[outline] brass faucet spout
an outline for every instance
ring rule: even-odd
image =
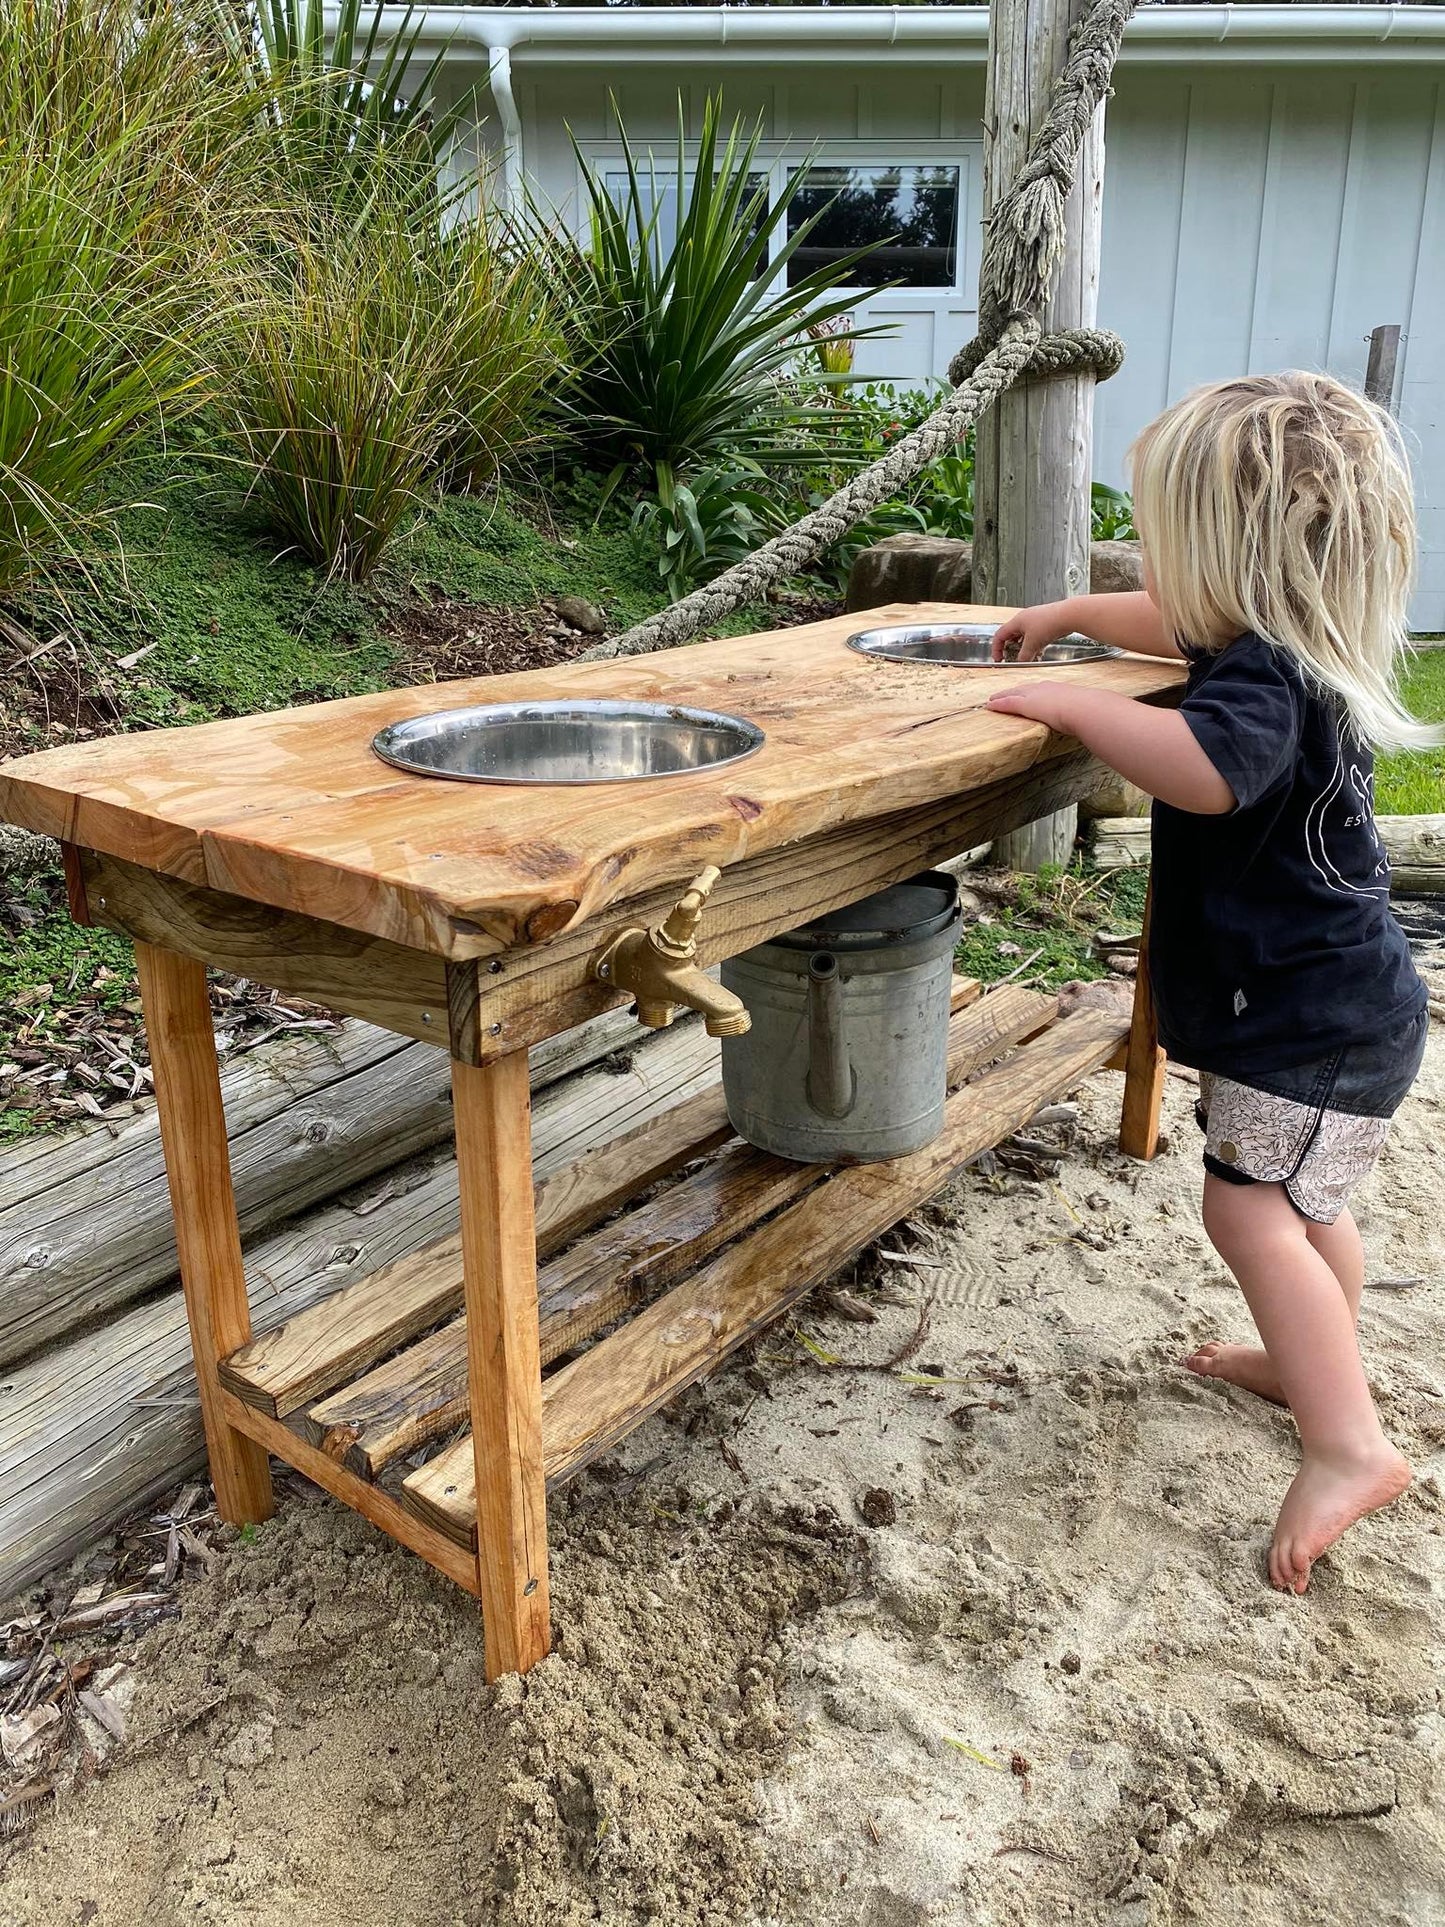
[[[638,1019],[646,1027],[661,1028],[672,1023],[678,1005],[701,1013],[708,1035],[719,1037],[742,1035],[750,1029],[751,1020],[741,1000],[706,975],[696,964],[696,931],[706,899],[720,874],[712,867],[698,877],[663,921],[649,930],[633,926],[615,935],[594,958],[591,970],[598,979],[634,996]]]

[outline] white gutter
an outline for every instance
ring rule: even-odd
[[[411,19],[428,54],[450,43],[460,58],[473,48],[510,94],[510,65],[497,68],[493,54],[522,54],[529,63],[674,61],[700,55],[728,63],[776,59],[790,50],[814,62],[846,60],[891,49],[897,57],[933,60],[945,54],[967,61],[985,58],[989,14],[985,6],[775,7],[460,7],[421,8]],[[1258,62],[1333,60],[1373,63],[1445,58],[1445,5],[1144,5],[1126,30],[1122,61],[1204,63],[1240,59]],[[383,32],[400,28],[407,15],[403,7],[385,8]],[[499,118],[516,111],[497,97]]]

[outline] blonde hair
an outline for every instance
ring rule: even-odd
[[[1387,413],[1328,375],[1288,372],[1218,382],[1194,391],[1144,429],[1130,449],[1136,518],[1166,629],[1179,644],[1216,650],[1248,630],[1290,653],[1315,689],[1332,693],[1347,711],[1361,740],[1385,747],[1419,747],[1442,741],[1445,733],[1411,717],[1397,692],[1396,660],[1407,639],[1406,611],[1415,553],[1415,523],[1409,469],[1397,428]]]

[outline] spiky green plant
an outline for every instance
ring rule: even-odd
[[[196,317],[217,307],[209,270],[217,228],[207,210],[226,187],[254,116],[257,99],[244,72],[226,64],[222,26],[208,0],[169,0],[138,15],[128,0],[4,0],[0,36],[0,594],[11,595],[60,557],[81,557],[92,544],[97,523],[119,504],[105,500],[105,485],[135,446],[200,398],[207,368]]]
[[[365,220],[339,209],[323,220],[313,208],[299,219],[272,261],[251,269],[235,325],[222,345],[219,408],[259,506],[282,539],[327,571],[364,580],[439,483],[474,487],[540,438],[562,342],[552,296],[537,265],[505,250],[487,221],[419,221],[409,168],[403,160],[394,176],[381,156],[371,166]]]
[[[822,209],[787,235],[770,267],[759,273],[804,176],[797,171],[771,204],[753,182],[762,124],[747,133],[737,120],[724,136],[720,101],[711,97],[704,108],[695,160],[690,160],[680,117],[674,165],[666,175],[637,156],[618,116],[627,186],[619,201],[609,189],[604,173],[576,149],[590,220],[590,236],[558,264],[558,276],[577,289],[583,319],[577,344],[578,374],[570,398],[570,426],[595,460],[679,469],[742,453],[754,460],[799,459],[801,430],[824,411],[815,392],[811,401],[795,377],[807,354],[809,328],[827,325],[836,344],[876,330],[854,328],[844,320],[854,297],[835,292],[869,248],[856,250],[788,287],[773,284],[815,227]],[[677,232],[669,246],[660,228],[663,181],[676,190]]]
[[[409,7],[395,27],[387,25],[383,0],[375,0],[367,18],[362,0],[263,0],[256,14],[273,91],[267,110],[272,159],[300,205],[365,211],[375,186],[374,169],[379,151],[386,149],[386,192],[394,198],[405,170],[419,204],[435,202],[438,164],[472,103],[474,89],[440,112],[435,105],[436,82],[446,49],[424,64],[417,58],[424,25]]]
[[[439,273],[452,282],[450,309],[456,317],[449,338],[445,381],[451,397],[454,424],[439,459],[439,477],[445,487],[462,492],[480,489],[557,440],[554,396],[568,374],[569,316],[563,313],[563,292],[548,275],[545,260],[495,218],[486,215],[460,223],[433,244]]]

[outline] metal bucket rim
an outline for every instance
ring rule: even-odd
[[[947,891],[945,906],[931,916],[899,929],[839,930],[828,926],[827,917],[839,913],[835,910],[794,929],[767,939],[760,949],[775,947],[789,951],[851,953],[901,949],[943,934],[961,921],[962,909],[958,880],[950,872],[930,869],[900,880],[886,889],[912,885],[934,885]],[[859,901],[864,903],[885,893],[882,889]],[[855,905],[844,905],[837,910],[850,909]]]

